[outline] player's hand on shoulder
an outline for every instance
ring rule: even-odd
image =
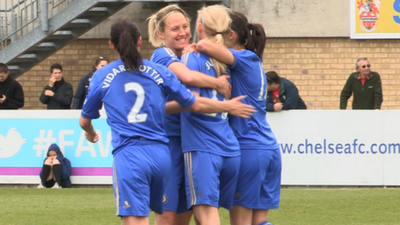
[[[183,53],[183,54],[193,52],[197,52],[196,47],[196,43],[193,43],[188,45],[184,48]]]

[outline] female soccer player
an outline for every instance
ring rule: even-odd
[[[111,26],[110,48],[117,51],[121,58],[96,71],[91,82],[86,102],[83,107],[80,119],[80,125],[86,131],[85,135],[89,141],[95,142],[99,139],[90,120],[99,118],[99,108],[103,101],[107,115],[107,121],[111,128],[114,160],[113,161],[113,184],[118,216],[122,217],[122,224],[149,224],[148,218],[150,209],[159,214],[163,213],[162,202],[165,184],[168,178],[171,165],[164,122],[166,95],[171,96],[185,108],[201,112],[212,109],[223,113],[228,107],[232,113],[247,116],[251,114],[252,109],[240,102],[241,98],[237,98],[222,105],[218,102],[213,102],[208,99],[197,98],[183,87],[175,76],[165,67],[141,58],[139,51],[142,44],[142,40],[137,26],[129,19],[121,17]],[[234,106],[241,109],[233,110]]]
[[[229,124],[227,113],[212,113],[204,114],[188,112],[184,112],[181,117],[182,129],[182,147],[184,154],[185,166],[186,189],[188,201],[188,205],[192,207],[196,218],[201,224],[206,224],[215,225],[219,224],[218,207],[223,207],[228,209],[232,209],[234,194],[239,171],[240,161],[240,151],[238,142]],[[228,31],[231,20],[227,12],[227,8],[219,5],[213,5],[202,9],[199,13],[197,23],[197,30],[200,39],[207,39],[218,44],[223,44],[223,39],[222,34]],[[203,53],[188,53],[182,57],[184,61],[189,69],[199,71],[213,77],[218,77],[222,74],[228,73],[226,66]],[[207,88],[199,88],[191,86],[186,86],[197,96],[201,96],[224,102],[224,97],[218,93],[215,89]]]
[[[149,35],[149,39],[153,46],[158,48],[152,54],[151,61],[167,66],[183,83],[194,86],[211,88],[215,89],[229,99],[231,94],[231,87],[225,76],[221,76],[217,78],[203,74],[197,71],[190,70],[180,61],[184,48],[189,45],[190,31],[190,23],[187,15],[178,5],[168,5],[149,17],[149,24],[148,29]],[[169,141],[169,147],[171,154],[171,159],[173,164],[171,168],[171,175],[165,190],[164,215],[156,215],[156,225],[184,225],[189,223],[193,211],[188,211],[186,200],[184,173],[184,163],[181,145],[181,133],[180,114],[171,114],[166,116],[166,130]]]
[[[197,51],[206,53],[227,64],[231,72],[232,80],[232,97],[246,95],[245,102],[256,107],[257,111],[251,118],[245,120],[237,117],[230,117],[230,123],[240,144],[241,154],[241,163],[239,179],[236,191],[233,209],[230,213],[231,219],[231,224],[236,225],[246,224],[259,225],[265,225],[270,224],[267,220],[267,213],[269,209],[274,209],[279,208],[281,176],[281,154],[275,136],[266,120],[266,106],[267,80],[262,65],[262,58],[265,45],[266,36],[263,27],[259,24],[249,23],[247,19],[242,13],[236,12],[230,12],[230,17],[232,18],[231,31],[224,34],[224,43],[229,49],[223,46],[204,40],[199,41],[196,46]]]

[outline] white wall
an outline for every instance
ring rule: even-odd
[[[266,30],[269,37],[349,37],[350,33],[349,14],[350,12],[348,0],[323,1],[313,0],[230,0],[230,8],[241,12],[248,16],[251,22],[261,23]],[[113,16],[97,26],[85,34],[81,38],[109,38],[109,29],[114,19],[122,15],[129,15],[135,19],[140,27],[144,37],[147,37],[147,25],[145,19],[160,8],[142,7],[142,2],[136,2],[129,5]],[[186,11],[190,11],[189,14],[194,15],[193,9],[199,9],[201,4],[190,2],[179,3]]]
[[[245,14],[252,22],[261,23],[266,30],[269,37],[349,37],[349,0],[320,1],[318,0],[236,0],[230,0],[230,6],[232,10],[236,10]]]

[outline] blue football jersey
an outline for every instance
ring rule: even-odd
[[[153,53],[150,59],[151,61],[165,66],[168,67],[171,63],[176,62],[181,62],[180,59],[173,51],[166,47],[160,47],[162,48],[157,48]],[[181,113],[178,113],[174,114],[167,114],[165,117],[166,128],[167,136],[170,137],[176,137],[181,136],[180,114]],[[167,101],[169,101],[174,100],[167,96]]]
[[[206,152],[222,156],[236,156],[240,155],[239,144],[229,124],[228,113],[211,113],[205,114],[186,111],[181,114],[182,140],[182,146],[183,152],[194,151],[199,151]],[[212,64],[208,55],[201,53],[187,53],[182,57],[182,61],[186,63],[186,65],[189,69],[198,71],[213,77],[216,77],[216,72]],[[185,86],[193,91],[196,91],[200,96],[223,102],[225,98],[214,89],[193,87],[194,86]]]
[[[86,101],[83,107],[81,115],[85,118],[94,119],[99,117],[99,109],[102,101],[107,114],[107,120],[112,132],[112,139],[113,153],[133,139],[143,138],[168,143],[166,135],[164,122],[165,114],[166,95],[179,102],[183,108],[189,107],[195,100],[195,96],[191,93],[183,86],[172,72],[164,66],[144,60],[138,71],[126,71],[124,64],[121,59],[119,59],[96,71],[91,81]]]
[[[235,58],[235,61],[233,65],[229,67],[232,75],[232,97],[243,96],[247,96],[243,103],[254,106],[257,111],[254,115],[247,119],[240,118],[235,116],[230,116],[230,124],[240,144],[241,150],[252,149],[252,150],[261,148],[265,149],[276,149],[278,145],[276,138],[269,125],[266,119],[266,107],[267,79],[260,59],[254,52],[247,50],[242,50],[238,51],[233,49],[229,49],[233,54]]]

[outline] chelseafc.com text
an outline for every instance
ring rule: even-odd
[[[306,139],[304,141],[296,144],[290,143],[280,143],[280,149],[283,154],[346,154],[400,154],[400,143],[371,143],[367,144],[365,143],[361,143],[358,139],[354,139],[352,142],[344,143],[331,142],[326,139],[317,142]]]

